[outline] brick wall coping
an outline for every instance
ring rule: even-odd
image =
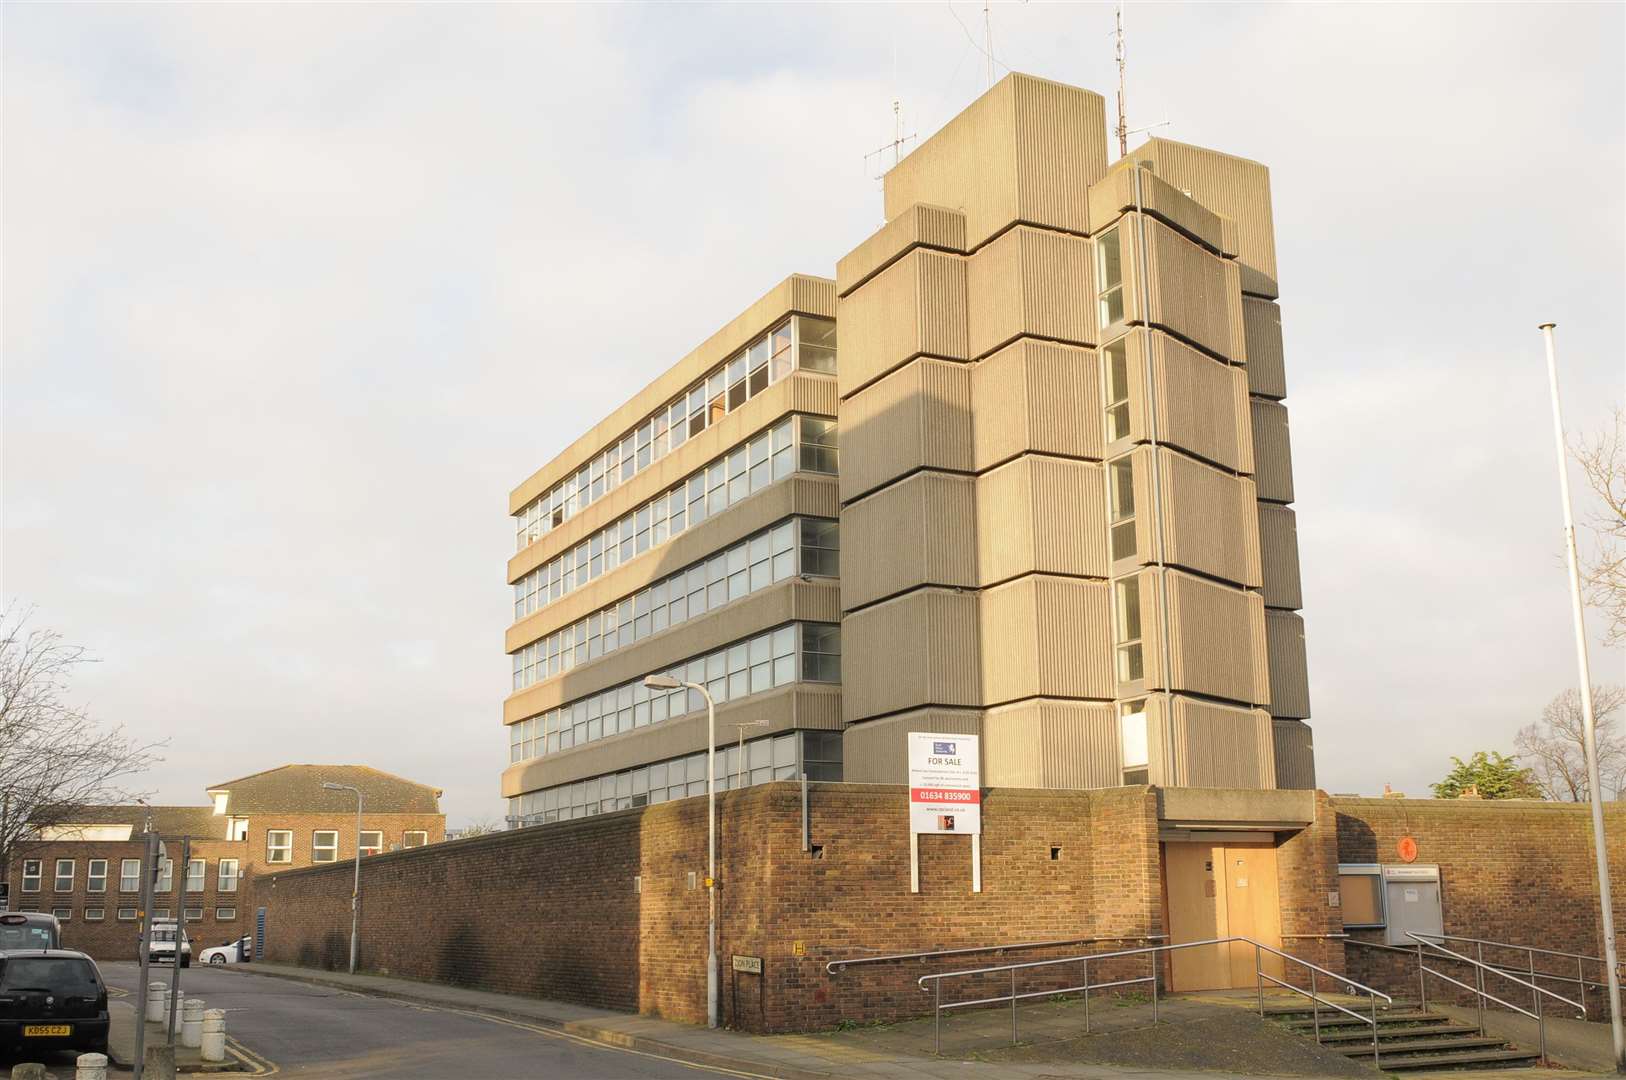
[[[1589,814],[1588,803],[1553,802],[1541,800],[1424,799],[1404,799],[1352,796],[1329,796],[1333,808],[1401,807],[1409,811],[1429,812],[1504,813],[1515,811],[1568,814]],[[1605,801],[1604,808],[1606,814],[1617,815],[1626,812],[1626,803]]]

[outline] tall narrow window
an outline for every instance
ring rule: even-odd
[[[59,859],[55,860],[54,892],[73,892],[75,873],[75,862],[71,859]]]
[[[217,891],[221,893],[235,892],[238,886],[239,872],[239,860],[232,858],[221,858],[218,863],[218,874]]]
[[[189,893],[204,891],[206,876],[206,859],[190,859],[188,862],[184,888]]]
[[[1110,513],[1110,543],[1112,560],[1118,560],[1133,556],[1137,551],[1135,515],[1133,456],[1126,456],[1109,463],[1108,470]]]
[[[1120,703],[1118,708],[1122,757],[1122,780],[1125,785],[1147,784],[1149,773],[1149,753],[1146,708],[1146,698]]]
[[[22,874],[21,891],[25,893],[37,893],[41,890],[42,867],[42,860],[36,859],[25,859],[22,863]]]
[[[1120,229],[1114,228],[1102,234],[1096,241],[1099,324],[1103,328],[1115,325],[1123,321],[1125,316],[1124,308]]]
[[[338,853],[338,832],[330,830],[316,830],[312,835],[313,862],[322,863],[337,861]]]
[[[1120,683],[1136,682],[1144,678],[1140,595],[1137,578],[1130,577],[1114,582],[1116,610],[1115,636],[1117,676]]]
[[[157,894],[166,894],[173,890],[173,860],[169,857],[164,857],[160,860],[158,877],[154,889]]]
[[[94,893],[106,892],[108,869],[108,859],[90,859],[87,864],[87,891]]]
[[[120,877],[119,892],[138,892],[140,889],[141,859],[121,859],[120,868]]]
[[[1126,339],[1121,338],[1103,348],[1103,357],[1106,373],[1106,399],[1105,418],[1106,438],[1109,443],[1128,437],[1130,433],[1130,403],[1129,374]]]
[[[292,862],[292,830],[268,830],[266,834],[267,852],[267,862],[271,864],[287,864]]]

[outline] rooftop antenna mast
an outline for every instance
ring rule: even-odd
[[[1124,4],[1120,2],[1116,5],[1115,26],[1115,55],[1118,72],[1117,117],[1116,135],[1119,143],[1120,157],[1127,156],[1127,145],[1128,133],[1126,106],[1126,56],[1123,17]]]
[[[897,167],[901,159],[902,148],[917,137],[916,133],[905,134],[903,130],[903,122],[901,114],[901,99],[895,98],[892,103],[892,109],[894,116],[894,139],[865,155],[866,166],[871,159],[880,157],[890,150],[892,159],[890,166],[882,165],[881,171],[874,173],[871,178],[880,181],[888,167]]]
[[[995,63],[992,39],[991,12],[990,0],[984,0],[983,10],[985,25],[985,50],[988,88],[992,88],[995,81]]]

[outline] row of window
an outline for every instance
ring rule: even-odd
[[[834,623],[792,623],[670,668],[670,673],[684,681],[704,685],[717,705],[795,682],[840,682],[840,628]],[[639,679],[528,718],[510,726],[510,764],[564,750],[705,709],[700,693],[688,689],[652,690]]]
[[[789,319],[708,374],[687,391],[645,419],[641,425],[516,513],[517,548],[521,550],[616,488],[797,368],[830,373],[836,370],[836,324],[829,320],[800,316]]]
[[[792,416],[728,452],[657,497],[625,515],[566,552],[522,577],[514,586],[515,620],[529,615],[738,502],[798,470],[833,474],[838,470],[835,420],[806,416]]]
[[[703,752],[541,790],[509,799],[509,817],[512,825],[537,824],[673,800],[706,793],[706,756]],[[777,780],[794,779],[804,771],[810,780],[841,781],[843,766],[841,733],[828,731],[805,731],[754,739],[740,746],[718,747],[715,754],[716,784],[719,791]]]
[[[513,690],[519,690],[693,618],[794,575],[837,576],[839,572],[838,525],[832,520],[791,518],[662,579],[627,597],[513,653]]]
[[[53,891],[59,893],[72,893],[76,885],[77,861],[68,857],[54,860]],[[86,863],[86,893],[105,893],[108,889],[109,859],[88,859]],[[239,859],[218,859],[216,888],[218,892],[236,892],[240,878]],[[139,893],[142,859],[122,859],[120,863],[118,889],[122,893]],[[41,891],[43,876],[43,859],[23,859],[22,864],[21,891],[25,893],[37,893]],[[207,860],[193,859],[188,862],[184,883],[184,892],[204,892],[207,880]],[[173,891],[173,860],[166,857],[162,861],[154,891],[161,894]]]
[[[82,909],[82,920],[88,922],[105,921],[107,908],[103,906],[87,906]],[[218,906],[213,909],[216,921],[234,921],[237,917],[237,908],[233,906]],[[132,906],[116,908],[116,918],[120,921],[136,921],[139,914],[139,908]],[[201,907],[184,907],[183,912],[184,921],[197,922],[204,920],[206,908]],[[73,920],[75,909],[70,906],[51,907],[51,912],[60,922],[69,922]],[[171,909],[154,907],[151,913],[152,920],[164,920],[171,918]],[[25,905],[20,907],[20,911],[37,911],[37,906]]]
[[[289,830],[268,830],[266,861],[272,864],[287,864],[293,861],[293,832]],[[312,834],[312,861],[316,863],[337,862],[340,856],[338,832],[334,830],[314,830]],[[365,830],[360,833],[360,854],[364,856],[376,855],[383,851],[383,832],[374,830]],[[427,842],[427,831],[418,830],[403,832],[402,847],[409,848],[424,846]]]

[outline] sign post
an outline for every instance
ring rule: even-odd
[[[919,857],[918,838],[921,833],[970,835],[972,849],[972,892],[981,892],[980,856],[981,808],[979,737],[956,733],[909,732],[908,737],[910,812],[911,892],[919,892]]]

